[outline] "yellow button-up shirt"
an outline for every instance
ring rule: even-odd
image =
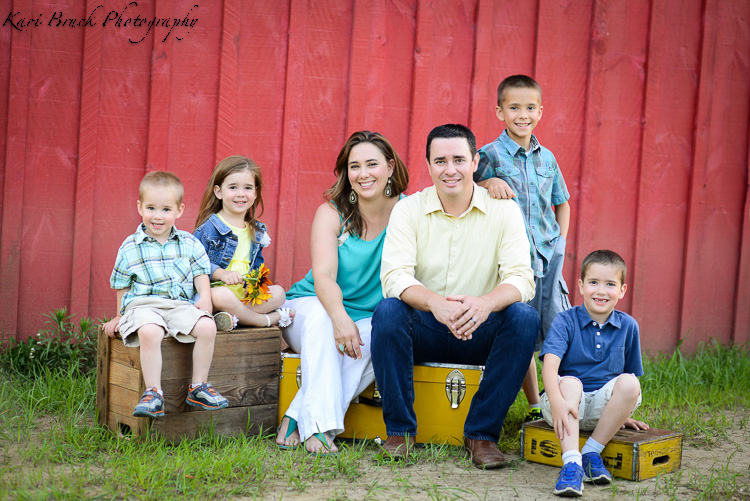
[[[381,278],[384,297],[399,298],[406,288],[419,284],[444,297],[457,294],[481,296],[490,292],[499,284],[509,284],[519,289],[523,303],[533,298],[535,289],[533,273],[530,264],[530,248],[521,211],[515,201],[492,199],[487,190],[475,184],[470,206],[464,213],[457,217],[445,213],[433,185],[398,202],[392,210],[383,248],[381,271]]]

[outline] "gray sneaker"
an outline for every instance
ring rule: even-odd
[[[145,417],[160,418],[164,416],[164,401],[162,396],[158,393],[157,388],[148,388],[143,394],[141,399],[134,409],[133,416],[138,417]]]
[[[228,401],[215,390],[210,383],[205,382],[189,391],[186,399],[186,403],[192,406],[200,407],[206,410],[218,410],[228,406]]]
[[[227,312],[222,311],[214,315],[214,320],[218,331],[223,332],[228,332],[233,330],[237,325],[238,321],[237,317],[234,316]]]

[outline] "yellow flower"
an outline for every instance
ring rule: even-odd
[[[252,270],[243,277],[244,282],[243,287],[245,291],[245,298],[241,300],[244,304],[259,305],[273,296],[267,288],[274,283],[268,277],[270,271],[264,263],[259,268]]]

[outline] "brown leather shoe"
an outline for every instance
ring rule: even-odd
[[[488,440],[477,440],[466,438],[464,440],[466,450],[470,456],[475,466],[484,469],[489,469],[498,468],[504,465],[505,459],[502,453],[500,452],[496,443]]]
[[[411,445],[406,436],[388,436],[386,441],[382,444],[382,448],[385,453],[393,459],[404,459],[408,457]]]

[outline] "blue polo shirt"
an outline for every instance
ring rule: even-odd
[[[638,323],[628,314],[614,310],[604,324],[593,321],[584,306],[577,306],[558,314],[554,319],[543,345],[540,355],[541,360],[547,352],[562,358],[558,372],[560,376],[573,376],[581,380],[585,392],[595,391],[612,379],[624,373],[632,373],[638,376],[643,375]]]

